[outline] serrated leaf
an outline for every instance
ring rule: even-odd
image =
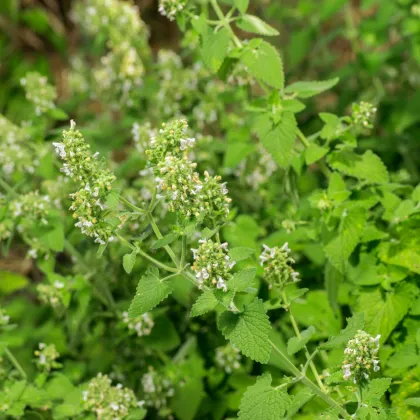
[[[287,349],[288,354],[291,355],[295,354],[303,348],[315,333],[315,329],[312,325],[310,327],[300,332],[301,337],[300,338],[296,337],[293,337],[288,340]]]
[[[340,332],[337,336],[330,337],[328,341],[321,346],[321,348],[326,349],[330,349],[346,345],[349,340],[352,339],[358,330],[362,330],[364,326],[364,313],[355,313],[351,318],[347,318],[347,326],[342,330]]]
[[[344,181],[338,172],[333,172],[329,180],[329,184],[327,192],[329,199],[333,200],[337,203],[340,203],[349,197],[351,193],[347,191],[346,186]]]
[[[235,261],[239,261],[244,260],[248,258],[253,254],[255,253],[255,249],[247,247],[234,247],[236,248],[232,248],[229,252],[229,256]]]
[[[314,143],[311,143],[307,149],[305,151],[305,161],[307,165],[310,165],[319,160],[328,153],[329,149],[330,148],[320,146]]]
[[[134,266],[136,259],[136,253],[134,250],[133,252],[129,254],[125,254],[123,257],[123,267],[126,272],[126,273],[130,274]]]
[[[397,286],[394,291],[383,294],[380,289],[362,293],[359,298],[357,304],[357,311],[364,312],[365,318],[365,325],[364,330],[372,335],[381,334],[380,342],[384,343],[394,329],[407,313],[412,303],[416,297],[418,290],[413,284],[404,283]]]
[[[240,60],[247,68],[250,74],[256,78],[278,89],[283,89],[284,85],[284,79],[283,64],[280,56],[275,48],[270,44],[262,40],[256,48],[249,48],[245,50]]]
[[[203,37],[203,41],[201,50],[201,54],[206,67],[213,72],[217,72],[222,64],[223,61],[227,54],[229,45],[230,39],[228,31],[224,28],[223,28],[217,32],[210,31]]]
[[[154,242],[151,247],[153,250],[158,249],[170,244],[175,240],[177,239],[178,235],[174,233],[169,233],[171,234],[166,235],[163,237]]]
[[[290,94],[295,94],[299,97],[304,98],[308,98],[314,96],[334,87],[338,83],[339,79],[338,77],[324,81],[303,81],[294,83],[290,85],[285,88],[284,92]]]
[[[274,28],[256,16],[247,14],[241,16],[239,20],[235,21],[237,26],[244,31],[252,33],[256,33],[260,35],[269,36],[274,36],[279,35],[279,32]]]
[[[370,150],[367,150],[363,155],[359,155],[353,152],[348,151],[336,152],[329,155],[327,162],[332,168],[345,174],[365,181],[369,183],[380,184],[387,183],[389,180],[388,170],[380,158]]]
[[[366,220],[366,210],[361,207],[355,207],[343,211],[342,219],[340,225],[338,235],[325,246],[324,250],[329,260],[333,266],[341,272],[344,272],[345,264],[359,242]]]
[[[271,154],[273,158],[281,167],[286,168],[290,165],[291,161],[293,147],[295,143],[297,131],[297,124],[293,113],[289,112],[284,112],[279,123],[274,126],[269,115],[265,115],[260,118],[254,128],[258,135],[265,149]]]
[[[244,291],[249,287],[250,287],[255,277],[256,273],[256,268],[252,267],[253,268],[247,268],[235,273],[228,283],[228,289],[237,291],[235,292],[240,292]]]
[[[234,0],[234,4],[237,9],[238,9],[241,14],[245,13],[247,9],[249,4],[249,0]]]
[[[256,380],[256,384],[248,388],[241,400],[238,416],[238,420],[277,420],[283,418],[291,401],[290,397],[284,389],[276,389],[271,386],[272,378],[270,374],[266,374]]]
[[[168,281],[162,281],[159,277],[159,269],[152,267],[154,268],[149,268],[139,281],[137,288],[136,294],[131,303],[128,313],[130,318],[133,318],[151,310],[167,297],[172,292],[173,288],[172,284]]]
[[[214,294],[211,290],[206,290],[200,295],[192,307],[190,316],[193,317],[199,316],[212,310],[217,306],[218,302]]]
[[[392,380],[391,378],[380,378],[371,380],[367,388],[368,389],[363,390],[363,397],[365,401],[369,404],[369,402],[374,402],[382,397],[387,390],[391,384]]]
[[[268,335],[271,330],[271,326],[262,301],[257,298],[248,305],[244,306],[243,312],[239,313],[235,313],[227,311],[221,314],[218,319],[218,327],[224,336],[245,355],[256,361],[263,363],[267,363],[270,357],[271,351],[271,346],[268,339]]]

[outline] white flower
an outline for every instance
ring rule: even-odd
[[[227,287],[225,281],[219,276],[218,278],[217,285],[216,285],[218,289],[223,289],[224,293],[225,292],[227,291]]]
[[[52,143],[55,148],[56,153],[62,158],[65,158],[67,155],[65,149],[64,143],[54,142]]]

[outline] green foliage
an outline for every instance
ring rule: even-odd
[[[159,0],[157,6],[122,0],[77,0],[64,10],[8,0],[0,4],[0,56],[2,64],[0,125],[0,411],[6,419],[169,419],[180,420],[209,419],[414,419],[420,417],[420,331],[417,324],[420,311],[420,188],[419,119],[420,6],[412,0],[394,2],[329,0],[292,2]]]

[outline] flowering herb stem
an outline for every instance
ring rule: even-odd
[[[321,380],[315,365],[312,360],[314,354],[311,356],[308,351],[306,344],[304,347],[304,352],[312,372],[319,386],[323,392],[327,392]],[[292,325],[296,335],[298,339],[301,339],[301,336],[299,328],[291,310],[287,297],[284,291],[281,291],[281,296],[283,300],[290,319]]]
[[[116,234],[116,237],[123,243],[135,252],[144,257],[150,261],[158,267],[169,272],[175,273],[179,273],[179,269],[171,267],[155,259],[145,252],[143,251],[139,248],[133,245],[119,234]]]
[[[12,364],[19,372],[23,379],[27,379],[27,375],[23,368],[22,367],[12,353],[7,347],[4,348],[4,353],[5,353],[9,360]]]
[[[296,378],[327,403],[332,407],[338,409],[342,417],[346,419],[349,418],[349,415],[345,409],[337,402],[328,395],[314,383],[304,374],[297,368],[294,365],[282,351],[270,340],[269,341],[272,347],[279,355],[283,360],[290,371],[294,374]]]

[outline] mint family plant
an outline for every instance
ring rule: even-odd
[[[375,127],[379,105],[359,99],[342,115],[317,111],[317,130],[302,125],[299,116],[314,97],[338,85],[338,77],[323,81],[297,81],[286,85],[282,59],[276,48],[262,37],[276,37],[279,31],[248,10],[253,7],[245,0],[235,0],[228,5],[216,2],[160,1],[159,13],[177,23],[184,35],[184,49],[192,64],[187,67],[175,52],[160,50],[155,61],[147,43],[148,30],[135,5],[119,0],[77,1],[72,15],[82,32],[96,41],[91,50],[82,50],[70,63],[71,100],[58,107],[55,89],[40,73],[30,72],[19,81],[29,112],[21,123],[2,116],[2,207],[0,231],[4,253],[12,254],[15,244],[23,244],[28,260],[37,266],[41,279],[34,293],[20,299],[12,295],[0,310],[2,391],[0,409],[9,418],[139,419],[144,418],[220,418],[236,414],[240,420],[292,418],[369,419],[415,418],[418,402],[419,351],[418,240],[420,188],[393,178],[379,155],[364,146]],[[32,338],[21,338],[19,328],[29,328],[24,309],[35,295],[44,309],[33,309],[37,323],[50,316],[43,331]],[[30,287],[24,277],[4,272],[5,294]],[[85,115],[81,108],[92,103],[101,108],[102,116]],[[38,339],[28,362],[21,343]],[[67,112],[75,117],[63,131],[58,121],[69,120]],[[125,147],[125,156],[118,157],[118,148]],[[101,137],[113,142],[108,149]]]

